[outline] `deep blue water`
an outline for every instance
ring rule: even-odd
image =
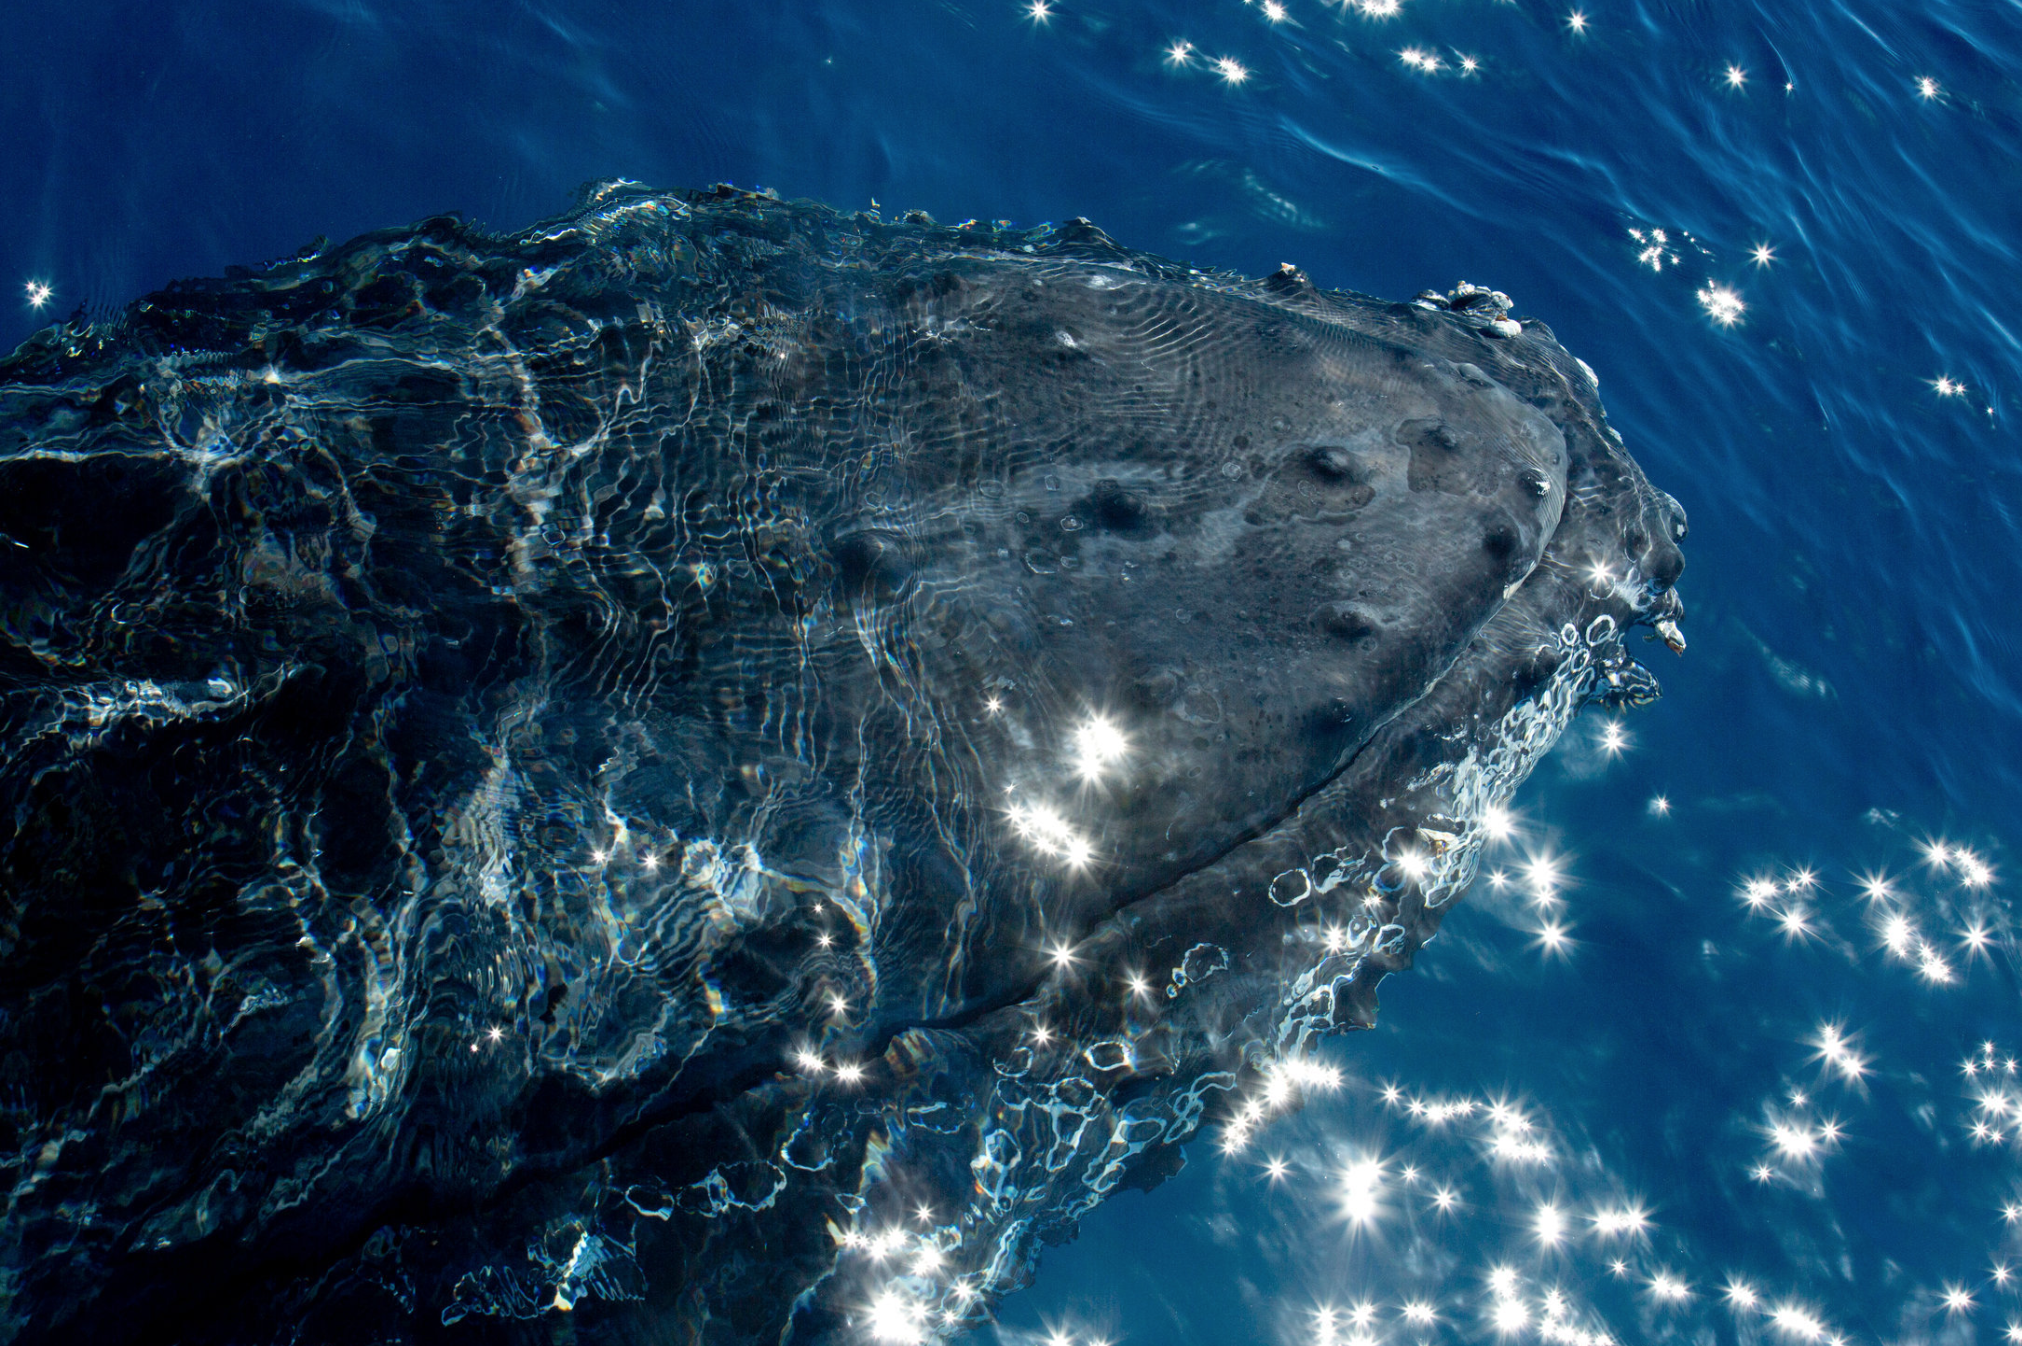
[[[1320,284],[1397,297],[1467,279],[1506,291],[1594,367],[1611,417],[1648,473],[1691,511],[1685,659],[1649,646],[1667,698],[1622,720],[1619,752],[1592,711],[1521,794],[1501,891],[1485,880],[1407,975],[1386,983],[1382,1026],[1333,1045],[1347,1084],[1226,1155],[1203,1133],[1178,1179],[1103,1207],[1005,1309],[1002,1339],[1340,1342],[1490,1339],[1996,1341],[2022,1316],[2022,1179],[2011,855],[2022,737],[2014,591],[2022,575],[2015,417],[2022,212],[2022,9],[2013,4],[1629,4],[1475,0],[1406,0],[1394,17],[1330,5],[1061,0],[1042,19],[1015,3],[58,5],[15,4],[0,57],[0,278],[13,287],[0,344],[80,306],[96,314],[163,283],[443,210],[511,228],[558,210],[581,181],[618,176],[669,186],[726,180],[843,206],[1034,222],[1086,215],[1125,244],[1258,275],[1293,260]],[[1562,877],[1543,901],[1526,862],[1550,855]],[[1611,1233],[1597,1217],[1632,1206],[1648,1224]],[[1728,326],[1702,300],[1730,292],[1743,307]]]

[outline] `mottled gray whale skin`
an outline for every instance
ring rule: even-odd
[[[855,215],[728,189],[664,195],[617,183],[560,218],[503,238],[445,218],[149,296],[112,322],[50,328],[0,365],[0,1166],[12,1196],[0,1228],[0,1337],[25,1342],[921,1341],[971,1325],[1105,1194],[1160,1181],[1203,1123],[1234,1144],[1319,1078],[1307,1058],[1321,1034],[1371,1022],[1379,977],[1407,964],[1472,878],[1486,823],[1583,704],[1656,695],[1622,641],[1640,623],[1676,647],[1683,516],[1606,429],[1591,373],[1501,296],[1469,286],[1399,305],[1315,288],[1293,268],[1256,282],[1123,249],[1084,221],[1032,230]]]

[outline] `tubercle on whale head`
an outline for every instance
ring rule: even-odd
[[[1656,636],[1675,654],[1683,655],[1687,644],[1678,624],[1684,613],[1684,604],[1674,586],[1685,564],[1677,544],[1686,535],[1687,526],[1683,509],[1669,494],[1656,491],[1657,500],[1645,509],[1646,519],[1655,516],[1643,550],[1646,568],[1645,599],[1640,605],[1639,622],[1651,625]]]
[[[1659,597],[1659,608],[1653,612],[1655,632],[1674,653],[1681,655],[1686,651],[1686,641],[1679,629],[1678,620],[1683,614],[1683,604],[1673,588],[1667,583]],[[1668,545],[1673,553],[1689,532],[1689,523],[1682,505],[1668,493],[1656,491],[1662,510]],[[1681,571],[1683,563],[1681,555],[1677,565]],[[1675,573],[1671,582],[1675,583]]]
[[[1521,366],[1546,367],[1556,375],[1557,406],[1533,398],[1571,440],[1591,438],[1592,454],[1585,483],[1568,483],[1569,490],[1616,495],[1624,509],[1617,527],[1587,540],[1597,548],[1575,564],[1587,566],[1598,597],[1614,598],[1613,615],[1622,626],[1647,626],[1675,653],[1682,654],[1687,644],[1679,626],[1685,608],[1674,588],[1685,567],[1680,545],[1690,531],[1685,509],[1675,497],[1651,484],[1633,462],[1620,433],[1610,426],[1598,398],[1598,381],[1590,366],[1559,346],[1549,327],[1534,318],[1511,319],[1511,299],[1501,292],[1463,281],[1450,291],[1424,290],[1410,303],[1389,306],[1393,315],[1420,310],[1484,337],[1505,338],[1485,343],[1492,358],[1479,362],[1501,380]],[[1514,595],[1517,585],[1510,585],[1504,596]]]
[[[1605,419],[1590,384],[1573,398],[1592,422],[1585,429],[1597,432],[1604,457],[1616,465],[1607,486],[1628,493],[1627,508],[1613,534],[1625,573],[1615,588],[1628,609],[1619,614],[1624,626],[1649,626],[1673,653],[1683,654],[1687,644],[1679,627],[1685,607],[1675,588],[1686,566],[1681,544],[1690,532],[1686,512],[1677,498],[1651,484],[1629,457],[1621,436]]]

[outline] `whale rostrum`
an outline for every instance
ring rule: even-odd
[[[1317,287],[1293,266],[1254,281],[1125,249],[1085,221],[1034,228],[857,215],[728,188],[674,194],[600,185],[564,216],[503,236],[445,217],[150,295],[114,318],[46,329],[0,367],[0,1171],[0,1337],[93,1342],[929,1341],[969,1328],[1105,1195],[1161,1181],[1204,1125],[1230,1148],[1333,1075],[1313,1054],[1324,1034],[1373,1022],[1379,978],[1406,965],[1462,893],[1499,810],[1584,704],[1641,704],[1657,687],[1623,642],[1641,624],[1678,651],[1684,511],[1647,481],[1605,422],[1591,372],[1500,294],[1471,284],[1399,304]]]

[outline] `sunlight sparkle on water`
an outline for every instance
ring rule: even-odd
[[[1379,1314],[1358,1317],[1354,1299],[1338,1298],[1313,1340],[1335,1346],[1408,1346],[1443,1321],[1458,1337],[1590,1346],[1615,1340],[1581,1303],[1575,1269],[1611,1270],[1669,1335],[1687,1336],[1713,1312],[1741,1339],[1844,1346],[1817,1299],[1744,1268],[1693,1261],[1674,1228],[1661,1228],[1612,1174],[1590,1187],[1584,1128],[1575,1118],[1561,1124],[1522,1094],[1441,1094],[1411,1080],[1378,1078],[1344,1085],[1385,1106],[1387,1131],[1341,1133],[1353,1145],[1328,1209],[1340,1226],[1373,1234],[1372,1251],[1431,1234],[1431,1221],[1448,1240],[1480,1223],[1507,1231],[1506,1265],[1471,1261],[1479,1298],[1407,1279],[1393,1284]],[[1894,885],[1878,869],[1843,871],[1828,863],[1776,864],[1732,880],[1745,905],[1725,917],[1772,945],[1795,935],[1789,957],[1840,959],[1882,975],[1963,982],[1980,974],[1975,949],[1997,959],[2008,946],[2004,909],[1977,887],[1995,881],[1988,859],[2000,844],[1991,839],[1972,848],[1947,840],[1925,842],[1925,867],[1893,860]],[[1845,1150],[1867,1144],[1869,1109],[1885,1102],[1907,1070],[1884,1026],[1814,1013],[1771,1031],[1787,1059],[1764,1084],[1760,1110],[1736,1119],[1737,1147],[1709,1160],[1771,1200],[1822,1196]],[[1969,1050],[1941,1053],[1941,1074],[1958,1065],[1959,1102],[1936,1127],[1958,1151],[2022,1142],[2022,1065],[1999,1042],[1975,1033]],[[2011,1243],[2022,1220],[2022,1188],[1983,1199],[1982,1216],[2000,1236],[1951,1272],[1968,1274],[1910,1291],[1925,1316],[1954,1313],[1962,1324],[2022,1287]],[[1295,1057],[1259,1070],[1223,1140],[1231,1151],[1293,1105],[1313,1063]],[[1556,859],[1532,853],[1497,877],[1526,889],[1529,935],[1550,947],[1566,943]],[[1283,1149],[1243,1163],[1251,1190],[1322,1172],[1325,1160]],[[1507,839],[1509,814],[1498,805],[1478,812],[1473,838],[1484,847]],[[1881,957],[1848,944],[1834,929],[1848,918],[1871,924],[1885,950]],[[1494,1180],[1477,1184],[1454,1161],[1492,1170]],[[1888,1000],[1845,1001],[1880,1016]],[[1311,934],[1317,945],[1340,930],[1322,923]]]
[[[1938,985],[1950,984],[1954,979],[1954,974],[1949,964],[1931,945],[1919,943],[1918,952],[1918,973],[1927,982]]]
[[[1018,804],[1008,811],[1013,828],[1017,835],[1042,854],[1063,860],[1071,867],[1079,868],[1089,863],[1093,853],[1089,842],[1067,823],[1056,810],[1044,805]]]
[[[32,280],[25,283],[26,301],[30,308],[38,311],[49,303],[53,294],[53,287],[45,282]]]
[[[1858,1081],[1866,1072],[1866,1060],[1855,1052],[1838,1024],[1825,1023],[1820,1025],[1816,1039],[1820,1056],[1828,1066],[1835,1068],[1849,1081]]]
[[[1555,1205],[1545,1204],[1538,1209],[1535,1219],[1535,1228],[1538,1241],[1548,1247],[1556,1246],[1564,1240],[1566,1233],[1566,1216]]]
[[[1214,64],[1218,75],[1229,85],[1239,85],[1247,81],[1249,71],[1232,57],[1224,56],[1217,59]]]
[[[1724,327],[1730,327],[1737,324],[1745,311],[1745,305],[1739,293],[1731,288],[1709,280],[1705,286],[1696,293],[1702,306],[1714,322]]]
[[[1806,1341],[1820,1341],[1826,1336],[1826,1328],[1822,1321],[1802,1306],[1787,1302],[1777,1306],[1770,1314],[1771,1322],[1783,1332]]]
[[[1377,1161],[1364,1159],[1351,1166],[1343,1175],[1341,1193],[1343,1212],[1351,1224],[1359,1226],[1373,1221],[1379,1213],[1381,1177],[1381,1166]]]
[[[899,1346],[913,1346],[926,1341],[925,1307],[896,1290],[888,1288],[872,1301],[869,1311],[869,1331],[874,1340]]]
[[[1610,1236],[1633,1235],[1644,1233],[1650,1225],[1649,1217],[1639,1205],[1600,1210],[1593,1218],[1597,1233]]]
[[[1667,1272],[1660,1272],[1650,1280],[1650,1292],[1658,1299],[1669,1302],[1678,1302],[1690,1297],[1690,1288],[1685,1282]]]
[[[1775,259],[1775,254],[1773,249],[1768,243],[1756,243],[1751,250],[1751,260],[1759,267],[1768,267]]]
[[[1648,266],[1653,272],[1661,273],[1666,264],[1674,265],[1679,261],[1678,253],[1667,251],[1670,241],[1667,232],[1659,227],[1646,231],[1636,228],[1629,228],[1628,233],[1639,246],[1637,260],[1639,264]]]
[[[1074,735],[1075,769],[1083,779],[1092,781],[1101,777],[1107,769],[1124,758],[1129,750],[1129,741],[1117,726],[1107,718],[1093,715],[1076,728]]]
[[[1548,854],[1529,858],[1524,867],[1525,881],[1535,898],[1544,901],[1553,900],[1562,877],[1558,862]]]
[[[1726,67],[1723,77],[1724,81],[1729,88],[1738,89],[1744,87],[1747,80],[1747,75],[1744,69],[1737,65],[1731,64]]]

